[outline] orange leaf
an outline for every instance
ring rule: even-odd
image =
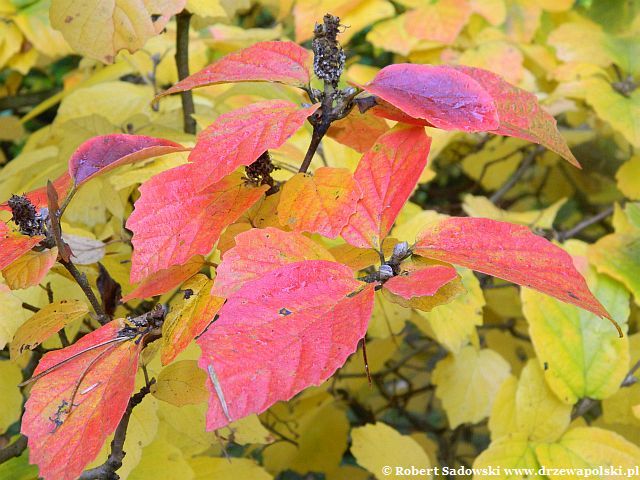
[[[357,247],[379,249],[382,242],[390,230],[400,210],[413,191],[426,163],[431,141],[422,127],[397,127],[380,137],[375,145],[361,159],[354,175],[362,190],[363,196],[357,205],[356,212],[350,219],[348,225],[343,229],[342,236],[349,243]]]
[[[313,175],[301,173],[296,174],[284,184],[278,208],[278,216],[281,224],[290,227],[296,231],[318,233],[329,238],[336,238],[355,211],[357,202],[362,197],[360,189],[349,170],[337,168],[323,167],[316,170]]]
[[[4,222],[0,222],[0,270],[4,269],[40,242],[45,237],[39,236],[35,236],[31,237],[12,233],[9,228]]]
[[[467,0],[438,0],[437,2],[424,5],[407,13],[405,22],[408,33],[418,39],[447,44],[452,44],[456,39],[462,29],[468,21],[471,14],[471,8]]]
[[[197,273],[202,267],[204,263],[204,257],[200,255],[195,255],[182,265],[174,265],[166,269],[161,270],[152,274],[141,282],[134,291],[123,297],[121,301],[126,302],[132,299],[141,298],[147,298],[165,293],[176,287]]]
[[[227,298],[247,282],[258,278],[275,269],[287,264],[308,260],[323,260],[334,261],[333,257],[325,248],[308,238],[298,233],[284,231],[270,227],[263,229],[253,229],[239,234],[235,237],[236,245],[225,253],[216,273],[216,277],[212,294]]]
[[[133,391],[139,353],[143,343],[132,341],[126,337],[118,338],[119,332],[124,326],[123,320],[115,320],[83,337],[70,347],[48,353],[43,357],[33,375],[37,375],[63,362],[60,366],[37,380],[30,392],[22,422],[22,433],[28,437],[29,462],[38,465],[40,476],[47,480],[75,480],[89,463],[98,455],[105,440],[116,428],[126,409],[130,397]]]
[[[254,187],[247,185],[240,173],[227,176],[220,181],[201,189],[195,187],[196,180],[201,179],[202,173],[192,164],[185,164],[157,175],[140,187],[141,196],[135,204],[135,209],[127,221],[127,227],[134,232],[132,240],[134,248],[132,259],[131,282],[137,282],[151,274],[175,265],[182,265],[195,255],[204,255],[208,254],[224,229],[261,198],[268,186]]]
[[[251,164],[268,149],[278,148],[305,123],[306,119],[318,108],[319,104],[302,109],[293,103],[281,100],[270,100],[249,105],[222,115],[203,131],[198,136],[196,145],[189,156],[189,160],[198,166],[200,182],[196,185],[203,186],[216,182],[242,165],[246,166]]]
[[[202,333],[205,329],[214,319],[216,313],[224,303],[224,298],[209,295],[214,282],[204,275],[198,274],[187,281],[182,288],[184,295],[177,300],[172,306],[164,321],[162,329],[161,360],[163,365],[170,363],[197,336]]]
[[[33,315],[23,324],[18,328],[10,345],[11,358],[15,358],[26,349],[32,350],[61,329],[66,325],[82,317],[89,312],[86,304],[78,300],[64,300],[47,305],[38,311]]]
[[[12,290],[23,289],[39,284],[55,263],[57,258],[58,252],[57,246],[52,248],[38,251],[29,250],[12,263],[2,270],[2,274],[7,284]]]
[[[459,265],[540,291],[567,303],[573,304],[598,315],[610,318],[608,312],[590,292],[584,279],[574,266],[571,256],[562,249],[544,238],[534,234],[524,226],[482,218],[458,218],[453,217],[440,220],[428,225],[419,235],[413,251],[419,255]]]
[[[219,83],[254,81],[278,82],[295,86],[303,86],[310,83],[311,53],[307,50],[292,42],[286,41],[269,41],[256,43],[252,46],[230,54],[222,58],[213,64],[181,81],[158,96],[167,95],[196,88]]]
[[[366,112],[362,114],[355,108],[344,118],[332,123],[327,133],[327,135],[342,144],[348,146],[361,153],[364,153],[374,145],[377,138],[388,131],[389,127],[383,119]]]

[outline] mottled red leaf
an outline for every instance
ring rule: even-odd
[[[195,255],[184,264],[174,265],[166,269],[163,269],[152,274],[141,282],[132,292],[122,298],[122,302],[126,302],[132,299],[140,299],[147,298],[165,293],[175,288],[197,273],[203,266],[205,261],[203,255]]]
[[[253,104],[221,115],[212,124],[199,134],[196,144],[188,159],[198,165],[201,179],[199,185],[209,182],[216,182],[242,165],[248,166],[267,150],[278,148],[305,123],[307,117],[317,109],[319,104],[306,108],[301,108],[295,104],[284,100],[270,100]]]
[[[363,196],[357,205],[356,213],[351,217],[347,226],[343,229],[342,236],[349,244],[362,248],[379,248],[384,238],[390,230],[400,210],[413,191],[426,163],[431,141],[422,127],[396,126],[394,129],[380,137],[376,143],[361,159],[354,175],[362,190]]]
[[[222,58],[213,64],[196,73],[189,76],[161,94],[166,95],[214,84],[232,82],[259,81],[275,82],[302,87],[310,82],[311,52],[292,42],[286,41],[268,41],[256,43],[252,46],[230,54]]]
[[[365,90],[383,99],[412,117],[425,120],[436,127],[447,130],[478,131],[496,130],[500,125],[495,103],[491,95],[477,82],[471,77],[450,67],[414,64],[395,64],[383,68],[370,83],[363,86]]]
[[[27,436],[31,463],[38,465],[40,476],[47,480],[74,480],[99,453],[107,437],[114,431],[123,415],[130,397],[133,391],[139,353],[143,342],[125,341],[115,341],[119,331],[124,325],[122,320],[115,320],[83,337],[70,347],[45,354],[34,373],[35,376],[66,360],[64,364],[37,380],[30,392],[22,422],[22,433]]]
[[[534,234],[525,226],[481,218],[444,218],[429,225],[419,235],[413,251],[419,255],[459,265],[521,285],[531,288],[604,317],[611,318],[606,310],[590,292],[584,279],[574,266],[571,256],[562,249],[540,236]]]
[[[315,170],[314,174],[298,173],[286,182],[282,188],[278,208],[278,216],[281,224],[289,227],[296,231],[317,233],[329,238],[337,237],[356,209],[357,202],[362,196],[360,187],[348,169],[327,167],[322,167]]]
[[[580,164],[575,158],[564,139],[557,128],[555,119],[541,108],[535,95],[512,85],[495,73],[482,69],[464,66],[452,67],[470,76],[492,95],[497,108],[500,124],[492,133],[521,138],[541,145],[557,153],[575,166],[580,168]]]
[[[332,123],[327,133],[327,135],[342,144],[348,146],[361,153],[365,152],[374,145],[377,138],[388,131],[389,127],[383,119],[368,112],[361,114],[355,107],[346,117],[338,121]]]
[[[411,125],[422,126],[427,126],[434,127],[431,123],[425,120],[412,117],[393,105],[379,97],[374,97],[376,102],[375,106],[371,107],[368,111],[372,114],[379,117]]]
[[[64,199],[70,190],[72,185],[72,181],[67,171],[65,172],[52,182],[59,198]],[[35,207],[46,207],[48,202],[47,186],[42,187],[27,193],[25,195]],[[0,204],[0,210],[12,211],[11,210],[7,202]]]
[[[213,430],[252,413],[260,413],[278,401],[288,399],[310,385],[318,385],[331,376],[357,348],[358,341],[364,336],[372,310],[374,289],[373,285],[366,286],[363,291],[356,293],[364,284],[355,280],[350,269],[338,263],[319,260],[310,260],[283,266],[245,285],[229,298],[219,313],[219,317],[197,341],[203,352],[198,365],[210,375],[207,384],[211,393],[207,418],[207,430]]]
[[[323,260],[334,261],[333,256],[323,247],[312,240],[296,232],[287,232],[271,227],[263,229],[254,229],[238,234],[235,238],[236,245],[224,254],[221,262],[216,271],[216,277],[212,293],[226,298],[239,289],[242,285],[286,264],[300,262],[306,260]]]
[[[133,233],[132,241],[134,248],[132,259],[131,281],[135,283],[152,274],[175,265],[182,265],[195,255],[204,255],[208,254],[224,229],[261,198],[268,186],[254,187],[247,184],[240,173],[233,174],[203,189],[194,187],[196,180],[201,178],[202,173],[192,164],[185,164],[157,175],[140,187],[141,196],[135,204],[135,209],[127,221],[127,226]]]
[[[384,287],[393,293],[402,297],[408,300],[415,297],[430,296],[434,295],[440,288],[457,277],[457,271],[452,267],[441,265],[434,265],[419,268],[408,271],[400,275],[393,277],[384,283]]]
[[[171,153],[187,150],[184,146],[168,140],[139,135],[113,134],[94,137],[80,145],[69,160],[69,175],[74,179],[76,186],[84,183],[98,174],[104,173],[119,166]]]
[[[9,228],[4,222],[0,222],[0,270],[4,269],[40,242],[45,237],[39,236],[35,236],[31,237],[11,232]]]

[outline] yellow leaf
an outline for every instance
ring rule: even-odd
[[[376,48],[387,51],[394,52],[406,57],[410,54],[415,47],[420,44],[420,40],[414,36],[410,35],[405,26],[406,18],[406,14],[402,14],[391,19],[376,23],[367,35],[366,39]],[[365,82],[370,80],[373,78],[369,78]]]
[[[113,63],[116,53],[124,48],[133,52],[143,47],[147,40],[162,31],[172,15],[179,13],[186,4],[186,0],[168,2],[161,0],[146,0],[137,2],[114,0],[95,2],[88,0],[51,0],[50,17],[52,26],[60,31],[72,48],[84,55],[109,63]]]
[[[530,289],[523,288],[521,292],[524,313],[530,325],[530,335],[540,364],[543,368],[546,381],[555,394],[565,403],[574,404],[579,398],[588,397],[601,399],[612,395],[618,388],[626,373],[629,360],[628,337],[620,338],[610,323],[593,314]],[[619,283],[590,269],[587,276],[587,283],[593,293],[625,331],[627,319],[629,315],[629,294]]]
[[[617,185],[621,192],[628,198],[634,200],[640,200],[640,183],[638,180],[640,177],[640,155],[634,155],[620,167],[616,174]]]
[[[26,349],[32,350],[48,338],[60,330],[66,325],[82,317],[88,313],[88,307],[84,302],[76,300],[64,300],[47,305],[33,315],[18,329],[12,342],[10,350],[12,358],[16,358]]]
[[[179,407],[160,401],[158,405],[159,431],[158,437],[166,439],[167,442],[176,447],[187,457],[193,457],[210,448],[214,445],[220,445],[213,432],[207,432],[205,426],[206,403],[194,405],[186,405]],[[168,478],[161,474],[158,478]],[[178,474],[175,478],[182,478]]]
[[[0,391],[2,391],[2,408],[0,408],[0,431],[6,432],[13,423],[18,420],[21,414],[23,401],[21,391],[17,386],[23,379],[20,367],[14,363],[6,360],[0,362]]]
[[[518,211],[502,210],[495,206],[490,200],[485,197],[475,196],[467,194],[463,198],[463,209],[469,216],[489,218],[496,220],[527,225],[532,228],[550,229],[560,208],[567,202],[566,198],[557,201],[548,207],[542,210]]]
[[[487,190],[496,190],[505,183],[519,165],[523,158],[523,154],[521,150],[528,142],[511,137],[495,137],[490,139],[480,151],[466,156],[462,162],[462,168],[465,173],[477,181]]]
[[[474,480],[517,480],[525,478],[528,480],[546,480],[546,476],[537,475],[537,471],[539,467],[533,447],[529,443],[525,435],[517,433],[511,433],[500,438],[492,442],[489,447],[476,458],[473,464],[473,468],[481,470],[480,472],[474,475]],[[506,469],[529,469],[528,473],[510,474],[506,472]]]
[[[189,464],[194,473],[194,480],[209,480],[213,479],[220,480],[235,480],[239,479],[264,480],[271,480],[273,477],[254,461],[247,458],[216,458],[200,456],[189,460]]]
[[[410,317],[410,310],[391,301],[384,295],[376,294],[374,298],[374,307],[367,331],[368,335],[372,337],[381,339],[397,335],[401,332],[404,327],[405,323]]]
[[[13,290],[24,289],[39,284],[56,261],[58,253],[57,247],[53,247],[39,252],[31,250],[25,253],[6,268],[2,270],[2,274],[8,286]]]
[[[472,10],[483,17],[490,23],[495,26],[500,25],[505,20],[506,12],[505,0],[470,0]]]
[[[157,381],[152,388],[152,392],[155,397],[176,406],[206,402],[209,394],[205,386],[207,376],[205,372],[198,368],[196,360],[183,360],[171,364],[164,368],[157,377]]]
[[[227,438],[238,444],[243,445],[256,443],[259,444],[267,444],[273,442],[275,439],[274,435],[265,428],[260,421],[257,415],[250,415],[239,420],[233,422],[226,427],[220,429],[220,433],[223,438]]]
[[[22,43],[22,34],[15,24],[4,21],[0,23],[0,68],[3,68],[6,64],[13,56],[20,51]]]
[[[171,443],[171,439],[165,435],[160,431],[153,441],[143,449],[141,460],[128,476],[128,480],[147,480],[151,478],[159,478],[187,480],[192,480],[194,477],[194,472],[190,466],[182,451]]]
[[[476,423],[487,417],[490,412],[492,405],[501,384],[509,375],[510,366],[500,355],[489,349],[476,350],[473,346],[466,346],[456,355],[451,355],[438,363],[433,373],[433,382],[436,386],[436,396],[441,399],[449,421],[450,428],[454,428],[463,423]]]
[[[379,480],[388,479],[432,479],[433,471],[426,473],[431,467],[431,460],[419,444],[413,438],[401,434],[397,431],[384,423],[380,422],[374,424],[370,424],[352,429],[351,433],[352,441],[351,451],[359,465],[363,466]],[[425,469],[425,471],[412,473],[411,468],[418,469]]]
[[[586,478],[584,469],[588,469],[613,467],[622,469],[623,475],[627,475],[627,468],[631,472],[637,472],[637,468],[640,463],[640,448],[626,440],[621,436],[615,433],[595,427],[580,427],[569,430],[557,443],[538,445],[535,449],[538,460],[541,466],[547,468],[555,468],[572,469],[574,473],[560,472],[547,474],[551,480],[581,480]],[[615,478],[616,474],[610,473],[595,478]],[[576,471],[576,469],[583,469],[582,471]]]
[[[491,433],[491,438],[495,440],[507,435],[511,432],[517,432],[517,416],[515,399],[518,388],[518,379],[511,374],[502,384],[497,392],[488,422],[488,426]]]
[[[430,329],[435,336],[436,340],[456,355],[465,346],[470,343],[477,344],[477,337],[476,326],[481,325],[483,320],[483,308],[485,301],[479,282],[471,270],[459,268],[458,272],[461,276],[463,287],[466,292],[456,296],[448,303],[437,306],[427,313],[418,311],[418,314],[428,322]],[[417,323],[418,328],[424,331],[424,321]],[[446,284],[441,290],[447,287]]]
[[[191,12],[202,17],[227,18],[227,13],[218,0],[187,0],[187,4],[186,9]]]
[[[519,84],[524,78],[524,69],[523,64],[524,58],[522,52],[515,46],[510,43],[503,41],[492,41],[480,43],[476,48],[465,50],[458,60],[460,64],[487,69],[502,76],[504,79],[513,84]]]

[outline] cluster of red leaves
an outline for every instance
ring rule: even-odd
[[[283,228],[251,229],[235,236],[235,245],[224,253],[211,293],[215,300],[201,308],[214,321],[209,317],[180,328],[180,349],[197,336],[202,355],[198,365],[207,372],[210,397],[206,428],[214,430],[248,414],[258,413],[312,385],[325,381],[342,365],[366,333],[376,289],[384,288],[403,305],[432,296],[458,277],[452,263],[538,290],[601,316],[610,316],[590,292],[566,251],[521,226],[478,218],[446,218],[426,226],[406,255],[382,266],[375,277],[360,279],[350,267],[336,261],[329,251],[302,233],[342,238],[355,248],[379,250],[426,165],[431,141],[422,126],[515,136],[539,143],[579,166],[557,129],[554,119],[540,108],[534,96],[507,83],[495,74],[475,68],[401,64],[384,67],[360,95],[375,95],[376,105],[364,114],[353,112],[333,126],[328,134],[364,153],[354,174],[344,169],[323,167],[311,175],[299,173],[283,185],[278,216]],[[267,186],[252,185],[237,169],[251,164],[268,150],[280,147],[320,106],[301,107],[283,100],[270,100],[225,113],[200,134],[186,164],[157,175],[140,188],[141,195],[126,225],[133,233],[132,281],[140,286],[124,300],[147,297],[169,291],[196,273],[224,230],[264,197]],[[140,342],[121,338],[122,325],[116,320],[65,349],[45,355],[36,373],[48,371],[32,390],[22,428],[28,436],[31,456],[44,478],[73,478],[94,458],[106,436],[115,429],[133,387]],[[309,85],[311,53],[292,42],[263,42],[229,56],[176,84],[166,94],[222,82],[267,81],[302,87]],[[69,172],[53,184],[61,197],[93,177],[119,165],[184,149],[166,140],[129,135],[99,136],[83,144],[69,162]],[[0,242],[0,266],[6,266],[37,244],[41,238],[16,235],[4,230]],[[38,206],[47,205],[44,190],[27,195]],[[406,259],[411,254],[434,260],[415,264]],[[379,117],[399,121],[392,130]],[[80,363],[78,354],[88,350],[87,358]]]

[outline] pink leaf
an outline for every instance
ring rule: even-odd
[[[96,458],[107,438],[116,428],[124,413],[133,390],[139,354],[143,343],[130,340],[115,341],[124,325],[123,320],[116,320],[88,334],[69,347],[45,354],[35,371],[34,376],[65,361],[63,365],[52,370],[37,381],[31,390],[22,421],[22,433],[28,437],[30,463],[38,465],[40,476],[47,480],[72,480],[77,478],[89,462]]]
[[[363,87],[367,91],[383,99],[412,117],[425,120],[434,126],[445,130],[488,131],[497,129],[500,124],[493,98],[482,86],[471,77],[450,67],[413,64],[395,64],[383,68],[372,81]]]
[[[68,172],[63,172],[57,179],[53,181],[53,185],[57,193],[59,198],[64,199],[71,188],[72,182]],[[44,186],[30,192],[25,195],[36,208],[46,207],[48,203],[47,188],[48,187]],[[0,210],[11,211],[7,201],[0,205]]]
[[[202,189],[194,187],[196,180],[201,180],[202,173],[192,164],[185,164],[157,175],[140,187],[141,196],[135,204],[135,209],[127,221],[127,228],[133,231],[132,241],[134,248],[132,259],[131,282],[136,283],[154,273],[175,265],[183,265],[195,255],[204,255],[208,254],[224,229],[261,198],[268,186],[255,187],[248,185],[239,173],[231,175]]]
[[[252,229],[239,234],[235,238],[236,245],[225,253],[220,264],[216,270],[216,276],[212,294],[227,298],[246,283],[262,276],[271,271],[287,264],[299,262],[306,260],[334,260],[333,256],[323,247],[312,240],[296,232],[287,232],[271,227],[263,229]]]
[[[557,128],[555,119],[541,108],[535,95],[510,84],[496,74],[482,69],[464,66],[458,66],[453,68],[470,76],[492,95],[496,105],[500,122],[499,127],[491,132],[496,134],[516,137],[540,144],[558,154],[580,169],[580,164],[575,158],[564,139]]]
[[[431,141],[422,127],[397,126],[379,138],[377,142],[361,159],[354,175],[364,195],[357,204],[356,213],[352,215],[347,226],[343,229],[342,236],[349,244],[362,248],[374,248],[378,249],[391,228],[400,210],[413,191],[426,163]]]
[[[259,81],[276,82],[296,86],[303,86],[310,83],[311,53],[307,50],[292,42],[286,41],[269,41],[258,43],[242,50],[230,54],[222,58],[213,64],[179,82],[160,95],[166,95],[214,84],[232,82]]]
[[[301,109],[296,104],[281,100],[270,100],[249,105],[222,115],[198,135],[197,143],[188,159],[199,166],[201,179],[200,184],[207,182],[216,182],[242,165],[248,166],[267,150],[278,148],[305,123],[307,117],[315,111],[319,105]]]
[[[69,174],[75,181],[76,186],[82,184],[97,175],[106,172],[119,166],[171,153],[188,150],[185,147],[169,140],[138,135],[113,134],[94,137],[80,145],[69,160]]]
[[[229,298],[219,313],[219,317],[197,341],[203,352],[198,365],[209,374],[208,387],[211,393],[207,418],[207,430],[213,430],[252,413],[261,413],[277,401],[287,400],[308,386],[320,384],[332,375],[356,349],[359,340],[364,336],[372,310],[374,287],[370,284],[358,293],[363,284],[355,280],[350,269],[338,263],[319,260],[310,260],[283,266],[244,286]]]
[[[4,269],[40,242],[45,237],[39,236],[28,237],[29,236],[12,233],[9,228],[4,222],[0,222],[0,270]]]
[[[567,303],[573,304],[598,315],[610,318],[606,310],[590,292],[584,279],[574,266],[571,256],[562,249],[544,238],[534,234],[524,226],[482,218],[460,218],[450,217],[430,224],[419,235],[413,251],[419,255],[459,265],[521,285],[540,291]]]
[[[456,270],[452,267],[441,265],[434,265],[411,270],[400,275],[393,277],[384,283],[384,287],[393,293],[402,297],[408,300],[415,297],[430,296],[434,295],[440,288],[457,277]]]

